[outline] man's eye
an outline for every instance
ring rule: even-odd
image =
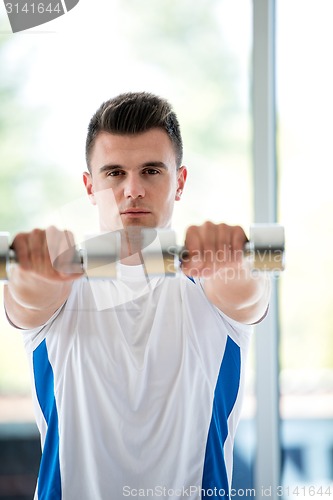
[[[118,170],[111,170],[113,171],[109,171],[105,174],[109,177],[115,177],[121,175],[122,175],[122,171]]]
[[[151,175],[155,175],[159,173],[159,171],[155,169],[151,168],[147,169],[142,173],[145,173]]]

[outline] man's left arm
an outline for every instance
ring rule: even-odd
[[[247,239],[245,233],[241,227],[224,224],[215,224],[207,222],[202,225],[189,227],[186,234],[185,245],[189,256],[183,261],[182,268],[184,273],[191,276],[203,278],[203,287],[209,300],[229,317],[244,324],[252,324],[258,322],[266,313],[269,301],[271,288],[269,275],[263,272],[257,273],[252,273],[250,262],[244,256],[243,249]]]

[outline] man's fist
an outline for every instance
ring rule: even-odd
[[[237,268],[242,263],[243,255],[243,247],[247,240],[244,230],[239,226],[231,226],[223,223],[219,224],[215,224],[211,222],[206,222],[200,226],[190,226],[186,232],[185,245],[189,255],[183,260],[182,267],[185,274],[196,277],[210,277],[217,273],[219,270],[229,268]]]
[[[73,259],[75,252],[75,246],[73,234],[68,231],[61,231],[52,226],[45,230],[35,229],[30,232],[17,234],[12,244],[18,262],[21,269],[26,272],[34,274],[39,277],[49,281],[65,281],[74,279],[82,276],[82,272],[78,264],[73,264]]]

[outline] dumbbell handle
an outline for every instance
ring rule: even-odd
[[[84,248],[74,251],[72,264],[79,265],[82,271],[92,278],[115,278],[117,274],[117,261],[119,261],[120,237],[118,232],[102,234],[92,238],[88,238],[84,243]],[[176,246],[176,237],[173,231],[166,230],[144,229],[142,232],[143,236],[142,253],[145,266],[145,270],[148,275],[155,274],[174,275],[179,269],[182,260],[188,258],[188,253],[185,247]],[[250,240],[244,246],[244,256],[250,260],[253,270],[275,271],[279,272],[284,269],[284,227],[275,224],[267,225],[262,224],[250,226]],[[9,265],[17,263],[14,250],[9,247],[9,233],[0,233],[0,280],[7,280]],[[56,269],[61,270],[54,264]]]

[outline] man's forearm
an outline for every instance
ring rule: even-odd
[[[23,270],[18,267],[11,274],[10,281],[4,288],[4,301],[7,314],[10,320],[15,326],[25,329],[33,328],[41,325],[49,319],[53,314],[67,299],[72,286],[72,282],[50,282]]]
[[[257,322],[264,316],[268,306],[271,288],[270,279],[266,273],[252,274],[249,266],[245,261],[243,264],[238,266],[221,269],[215,275],[210,277],[204,281],[204,289],[207,296],[211,302],[230,317],[240,322],[250,324]]]
[[[28,233],[19,233],[14,239],[12,246],[15,252],[18,264],[10,270],[9,282],[4,291],[4,296],[6,311],[11,322],[18,327],[28,329],[43,325],[67,299],[71,290],[74,279],[78,279],[82,276],[82,272],[74,273],[62,273],[53,267],[53,261],[55,257],[62,257],[65,270],[71,262],[71,253],[67,251],[75,247],[73,234],[67,231],[60,231],[53,226],[45,230],[36,229]]]

